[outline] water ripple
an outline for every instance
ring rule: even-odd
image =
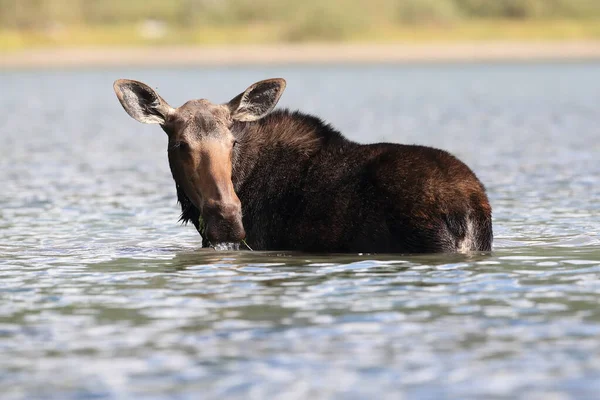
[[[165,153],[166,139],[158,130],[135,124],[122,111],[110,91],[115,71],[9,72],[0,75],[1,105],[10,110],[0,122],[4,144],[0,151],[0,390],[3,399],[173,398],[178,399],[432,398],[439,399],[494,398],[595,398],[600,390],[600,167],[599,115],[589,105],[600,104],[600,69],[597,64],[401,67],[230,69],[129,71],[131,75],[160,86],[164,96],[177,104],[197,95],[220,100],[225,86],[235,93],[252,81],[271,75],[285,75],[290,83],[282,104],[318,113],[359,141],[387,140],[433,145],[450,150],[469,163],[487,186],[494,210],[496,240],[494,254],[401,256],[371,255],[319,255],[275,252],[218,252],[202,249],[194,229],[177,225],[177,207]],[[67,87],[81,87],[76,96],[55,96]]]

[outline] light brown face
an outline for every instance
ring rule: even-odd
[[[242,206],[232,183],[232,157],[236,141],[230,129],[234,121],[255,121],[267,115],[276,105],[285,87],[285,81],[281,79],[269,79],[254,84],[224,105],[213,104],[206,100],[195,100],[189,101],[179,108],[172,108],[151,88],[140,82],[129,80],[117,80],[113,86],[119,100],[127,113],[139,122],[160,124],[168,136],[168,158],[173,177],[176,183],[199,211],[205,223],[207,239],[214,245],[225,242],[238,242],[244,239],[246,235],[242,222]]]
[[[215,105],[205,100],[192,100],[170,113],[163,127],[169,138],[168,145],[168,155],[170,167],[175,181],[183,190],[186,195],[201,213],[205,223],[207,239],[214,244],[224,242],[238,242],[246,238],[242,222],[241,203],[234,190],[232,179],[232,155],[236,140],[229,129],[233,121],[227,106]]]

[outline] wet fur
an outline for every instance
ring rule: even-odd
[[[339,132],[315,117],[297,112],[278,110],[255,122],[235,122],[231,130],[238,142],[233,155],[233,183],[243,209],[243,224],[247,234],[247,242],[254,250],[295,250],[321,252],[375,252],[416,253],[490,251],[492,244],[491,209],[483,185],[466,165],[447,152],[429,147],[382,143],[363,145],[347,140]],[[198,220],[200,213],[178,187],[178,198],[182,208],[182,222],[191,222],[199,229]]]

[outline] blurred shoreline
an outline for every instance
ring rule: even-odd
[[[310,64],[426,63],[477,62],[580,61],[600,59],[600,41],[534,42],[478,42],[419,44],[296,44],[260,45],[139,47],[129,48],[101,47],[49,49],[33,49],[0,53],[0,69],[71,68],[118,67],[166,67],[191,66],[283,65]]]

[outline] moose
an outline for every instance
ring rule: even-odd
[[[387,143],[361,144],[351,141],[318,117],[285,109],[274,110],[286,86],[285,79],[276,78],[256,82],[226,104],[214,104],[205,99],[191,100],[174,109],[149,86],[138,81],[122,79],[115,81],[114,90],[125,111],[137,121],[148,124],[159,124],[168,136],[168,159],[182,211],[181,221],[193,224],[202,237],[203,248],[242,242],[254,250],[293,250],[309,252],[424,253],[465,253],[491,250],[493,237],[490,205],[483,185],[469,167],[448,152],[430,147]]]

